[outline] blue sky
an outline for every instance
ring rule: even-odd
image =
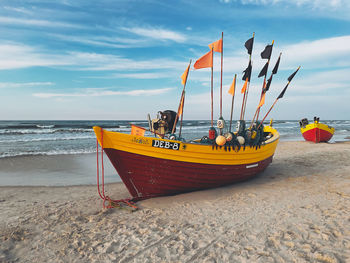
[[[275,75],[262,112],[266,112],[286,84],[287,78],[300,64],[301,69],[292,82],[285,96],[276,105],[270,116],[276,119],[291,119],[312,118],[317,115],[324,119],[349,119],[350,79],[350,2],[346,0],[210,0],[183,1],[101,0],[97,1],[81,0],[10,0],[0,2],[0,120],[90,119],[95,120],[114,119],[143,120],[149,112],[153,118],[158,110],[177,109],[182,88],[180,77],[192,58],[193,63],[209,50],[208,45],[224,35],[223,112],[225,120],[229,118],[231,97],[227,92],[234,75],[238,74],[234,119],[238,118],[242,97],[238,90],[242,87],[242,72],[248,64],[248,55],[243,43],[255,33],[255,40],[253,52],[253,73],[246,114],[247,119],[251,119],[258,103],[263,79],[256,77],[265,62],[259,56],[266,45],[275,40],[268,77],[280,52],[282,52],[279,73]],[[184,119],[210,119],[210,69],[190,70],[187,89]],[[220,56],[217,52],[214,59],[214,119],[219,116]]]

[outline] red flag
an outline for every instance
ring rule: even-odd
[[[241,90],[241,94],[245,93],[245,92],[247,88],[248,78],[246,78],[246,80]]]
[[[220,53],[222,52],[222,48],[223,44],[222,39],[220,39],[208,45],[211,50],[212,48],[214,52],[220,52]]]
[[[208,68],[213,67],[213,55],[212,50],[211,50],[200,58],[195,62],[194,67],[195,69]]]
[[[235,76],[232,83],[230,88],[228,92],[230,94],[233,96],[234,96],[235,92],[236,77],[236,74]]]
[[[145,132],[145,129],[143,128],[132,124],[131,127],[131,135],[144,136]]]
[[[185,71],[182,75],[181,77],[182,81],[182,83],[181,81],[182,85],[186,85],[184,84],[186,83],[189,71],[190,65],[188,65],[187,69]]]

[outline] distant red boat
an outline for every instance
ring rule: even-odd
[[[309,123],[307,119],[306,118],[301,120],[300,123],[301,128],[301,132],[303,136],[306,141],[311,141],[316,143],[323,142],[328,142],[332,137],[334,133],[335,129],[332,127],[322,123],[319,123],[319,118],[314,117],[314,123]]]

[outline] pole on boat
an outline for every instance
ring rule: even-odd
[[[221,46],[221,74],[220,89],[220,117],[222,117],[222,87],[223,71],[223,33],[222,31]]]
[[[264,92],[266,85],[266,80],[268,68],[272,52],[272,49],[274,44],[274,40],[273,40],[271,45],[267,45],[264,50],[265,51],[261,52],[261,58],[264,59],[268,59],[266,63],[261,71],[258,76],[259,77],[264,76],[264,79],[261,94],[259,102],[260,105],[260,103],[264,94]],[[256,120],[258,120],[261,107],[258,107],[256,113],[255,112],[256,118]],[[254,121],[254,116],[252,122],[253,123]]]
[[[184,90],[182,101],[181,116],[180,127],[179,134],[179,138],[181,138],[182,125],[183,121],[183,112],[185,100],[185,92]]]
[[[231,132],[232,122],[233,113],[234,103],[234,97],[235,93],[236,81],[237,74],[235,74],[233,82],[230,89],[229,88],[229,93],[232,94],[232,99],[231,110],[230,119],[229,132]]]
[[[300,65],[295,72],[288,77],[288,82],[284,89],[282,91],[276,99],[272,106],[271,106],[269,110],[264,117],[263,120],[262,120],[257,128],[258,130],[260,126],[261,126],[263,122],[271,111],[273,107],[274,107],[278,100],[282,98],[284,95],[291,81],[299,70],[300,69]]]
[[[244,93],[243,98],[242,105],[241,109],[240,120],[243,120],[244,118],[246,106],[248,95],[250,83],[252,67],[252,59],[251,61],[252,56],[252,52],[255,34],[255,32],[253,32],[253,36],[245,42],[245,46],[249,55],[249,60],[248,67],[243,71],[244,73],[242,80],[245,81],[245,82],[241,91],[241,93]]]
[[[211,127],[213,127],[213,46],[211,49],[211,62],[212,60],[211,67]]]
[[[174,126],[173,124],[172,135],[175,131],[175,130],[178,118],[180,114],[180,110],[181,112],[181,116],[184,116],[183,115],[184,99],[185,93],[185,89],[187,82],[189,71],[191,63],[192,60],[191,59],[187,68],[181,77],[183,86],[182,94],[181,95],[179,104],[177,113],[177,117],[175,119]],[[182,125],[182,117],[181,119],[181,123],[180,125]],[[180,127],[180,132],[181,130],[181,126]]]

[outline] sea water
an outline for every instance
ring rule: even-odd
[[[92,127],[99,126],[111,131],[130,133],[131,130],[130,125],[131,123],[148,129],[148,121],[143,121],[121,120],[97,121],[88,121],[0,121],[0,158],[6,158],[20,156],[43,155],[82,154],[92,153],[96,152],[96,139]],[[278,120],[273,122],[273,127],[279,132],[281,141],[295,141],[304,140],[300,132],[299,121],[295,120]],[[206,120],[183,120],[182,137],[188,140],[199,138],[207,135],[211,122]],[[335,128],[335,133],[330,142],[350,140],[350,120],[322,120],[321,122],[326,124]],[[232,121],[232,130],[235,130],[236,121]],[[179,132],[179,124],[176,131]],[[230,124],[227,121],[226,126]]]
[[[131,129],[130,124],[134,124],[148,129],[148,121],[120,120],[96,121],[91,120],[87,121],[0,121],[0,185],[41,185],[56,186],[67,185],[96,184],[96,139],[92,126],[100,126],[107,130],[126,133],[130,133]],[[211,122],[207,120],[185,120],[182,125],[181,136],[188,141],[207,136]],[[280,134],[280,141],[304,141],[300,132],[299,121],[295,120],[276,120],[273,124]],[[330,143],[350,140],[350,120],[322,120],[321,122],[335,128],[335,133]],[[107,182],[116,182],[121,181],[119,177],[107,158],[105,158],[105,170]],[[232,121],[232,130],[235,131],[236,121]],[[177,125],[177,135],[180,129]],[[146,135],[152,136],[148,131]],[[229,126],[228,121],[225,126]]]

